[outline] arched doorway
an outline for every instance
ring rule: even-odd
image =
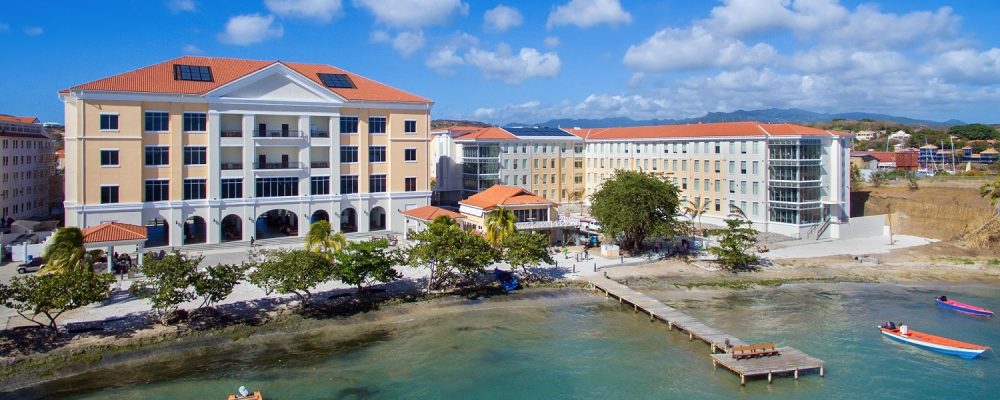
[[[324,210],[316,210],[312,215],[309,223],[313,223],[321,221],[325,221],[329,222],[330,221],[329,214]]]
[[[258,216],[255,222],[255,239],[259,240],[278,237],[294,236],[298,236],[298,218],[296,214],[288,210],[278,209],[266,212]]]
[[[192,216],[186,220],[183,226],[183,245],[206,243],[207,224],[203,218],[199,216]]]
[[[369,225],[369,231],[378,231],[386,229],[386,213],[382,207],[376,207],[371,210],[369,217],[370,218]]]
[[[353,232],[357,232],[357,215],[356,211],[352,208],[347,208],[342,211],[341,216],[341,231],[347,233]]]
[[[221,233],[221,241],[224,242],[242,240],[242,220],[238,215],[231,214],[223,218],[220,225]]]
[[[147,233],[147,239],[145,243],[145,247],[156,247],[169,245],[169,227],[165,219],[159,218],[154,218],[146,223]]]

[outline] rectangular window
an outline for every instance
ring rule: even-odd
[[[314,176],[310,178],[311,194],[314,195],[326,195],[330,194],[330,176]]]
[[[744,212],[745,213],[747,209],[747,202],[745,201],[741,201],[740,204],[740,210]]]
[[[119,131],[119,114],[100,114],[100,130],[105,131]]]
[[[174,64],[174,80],[198,81],[209,82],[213,81],[211,67],[207,66],[198,66]]]
[[[405,121],[404,122],[404,133],[416,133],[417,131],[417,121],[413,120],[407,120]]]
[[[740,144],[740,150],[741,154],[746,154],[747,152],[747,142],[745,141],[741,141]]]
[[[381,193],[386,192],[386,175],[382,174],[378,174],[374,175],[369,175],[369,193]]]
[[[753,161],[752,166],[752,174],[756,175],[760,172],[758,170],[759,168],[759,162],[757,161]]]
[[[698,178],[694,178],[693,183],[693,190],[697,191],[700,190],[700,179]]]
[[[382,134],[386,133],[386,117],[369,117],[368,126],[368,133],[373,134]]]
[[[183,132],[207,132],[207,117],[205,113],[197,112],[185,112],[183,115]]]
[[[719,160],[715,160],[717,161],[714,161],[714,172],[716,173],[720,173],[721,171],[721,163]]]
[[[682,172],[686,172],[687,170],[687,160],[681,160],[681,170]]]
[[[687,190],[687,178],[682,178],[682,184],[681,189],[683,190]]]
[[[404,161],[410,162],[414,162],[417,161],[417,149],[413,148],[406,148],[408,149],[404,149]],[[515,169],[516,167],[516,159],[515,161]],[[504,160],[506,164],[506,162],[508,160]]]
[[[149,202],[158,201],[164,201],[169,200],[169,180],[163,179],[157,179],[155,180],[146,180],[144,189],[145,193],[145,201]]]
[[[698,171],[699,170],[701,166],[700,165],[700,160],[694,160],[694,171]]]
[[[714,142],[715,154],[721,154],[721,142]]]
[[[342,146],[340,149],[340,159],[341,163],[354,163],[358,162],[358,146]]]
[[[161,166],[169,164],[169,146],[145,146],[145,166]]]
[[[343,134],[354,134],[358,133],[358,128],[359,122],[358,117],[354,116],[340,116],[340,132]]]
[[[752,213],[755,217],[756,216],[759,214],[759,203],[755,202],[753,202],[752,205]]]
[[[727,172],[727,173],[732,174],[734,174],[736,169],[735,166],[735,161],[729,161],[729,168]]]
[[[256,178],[256,197],[279,197],[298,196],[299,178],[295,177],[264,177],[260,178]]]
[[[759,193],[759,182],[753,182],[752,187],[752,194],[754,195],[758,195]]]
[[[720,180],[716,179],[714,182],[714,191],[717,193],[719,193],[721,189],[721,187]]]
[[[741,160],[740,165],[741,174],[746,174],[747,172],[747,163],[746,161],[742,161]]]
[[[406,177],[404,180],[405,191],[409,192],[413,192],[417,190],[417,178],[415,177]]]
[[[375,163],[379,163],[386,162],[386,146],[369,146],[369,162]]]
[[[730,141],[729,144],[729,154],[735,154],[735,148],[736,142]]]
[[[229,178],[221,180],[221,198],[225,199],[236,198],[242,198],[243,196],[242,192],[243,186],[243,180],[239,178]]]
[[[721,211],[720,201],[719,199],[715,199],[714,203],[715,207],[715,211]]]
[[[747,186],[746,181],[740,181],[740,190],[741,194],[746,194],[747,192]]]
[[[207,164],[206,147],[200,146],[184,146],[184,165],[203,165]]]
[[[149,132],[165,132],[169,130],[169,115],[167,112],[147,111],[144,115],[144,131]]]
[[[206,199],[206,179],[184,179],[183,184],[183,200]]]
[[[115,149],[101,149],[100,152],[100,166],[119,166],[119,150]]]
[[[101,191],[101,204],[113,204],[119,202],[119,186],[116,185],[112,186],[102,186],[100,187]]]
[[[735,194],[736,190],[736,181],[730,180],[729,183],[729,193],[731,194]]]
[[[341,176],[340,181],[340,194],[351,194],[358,193],[358,176],[354,175],[347,175],[345,176]]]

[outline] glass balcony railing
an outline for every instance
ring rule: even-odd
[[[304,168],[304,164],[300,162],[256,162],[254,164],[254,168],[260,170],[285,169],[300,169]]]
[[[243,163],[241,162],[235,162],[227,163],[223,162],[225,163],[221,163],[220,168],[222,170],[242,170],[243,168]]]
[[[220,135],[221,137],[238,138],[243,136],[243,134],[242,130],[221,130]]]
[[[331,166],[330,165],[329,161],[312,161],[310,164],[311,168],[328,168]]]
[[[254,137],[261,138],[297,138],[302,137],[302,131],[296,130],[287,130],[280,129],[276,130],[254,130]]]

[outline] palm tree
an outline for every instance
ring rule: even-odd
[[[508,236],[516,230],[516,226],[517,218],[511,210],[499,207],[488,214],[485,220],[486,239],[495,247],[498,246]]]
[[[734,204],[733,204],[729,206],[730,208],[730,212],[729,216],[731,217],[735,217],[740,219],[749,220],[744,210]]]
[[[980,195],[983,197],[989,198],[993,207],[994,207],[997,214],[1000,214],[1000,178],[995,181],[984,185],[980,189]]]
[[[707,200],[700,197],[696,197],[695,200],[688,200],[684,212],[690,216],[692,220],[697,220],[699,225],[701,225],[701,216],[708,211],[709,206],[709,202]]]
[[[346,245],[346,238],[342,232],[333,232],[330,223],[324,220],[320,220],[311,224],[308,232],[305,238],[305,246],[307,250],[318,253],[322,253],[327,257],[331,257],[334,252],[338,251]]]
[[[76,227],[65,227],[57,230],[45,250],[46,264],[42,272],[48,272],[65,271],[71,269],[78,268],[86,264],[87,254],[83,242],[83,235],[81,230]]]

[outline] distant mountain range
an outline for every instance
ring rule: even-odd
[[[907,125],[923,125],[935,127],[945,127],[965,124],[965,122],[953,119],[941,122],[908,118],[883,114],[858,112],[840,113],[832,114],[820,113],[799,109],[779,109],[774,108],[759,110],[739,110],[731,112],[711,112],[701,117],[685,119],[661,119],[635,120],[625,117],[619,117],[596,119],[554,119],[544,122],[532,124],[520,123],[509,123],[504,126],[583,127],[591,128],[683,124],[725,122],[754,121],[768,123],[812,123],[829,122],[835,119],[859,120],[866,119],[894,122]]]

